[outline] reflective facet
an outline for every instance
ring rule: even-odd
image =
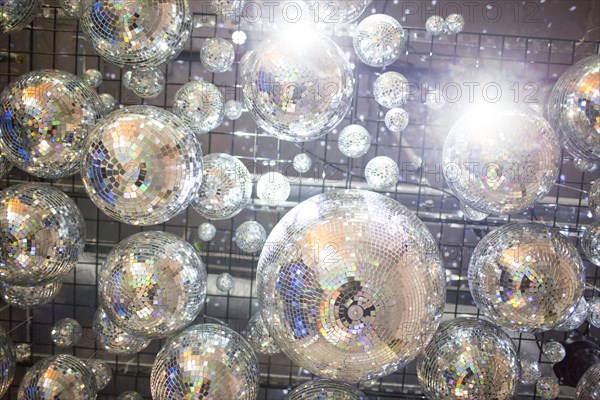
[[[270,206],[278,206],[285,202],[289,197],[291,190],[290,184],[287,178],[278,172],[270,172],[263,175],[258,181],[256,190],[258,198],[262,200]]]
[[[26,286],[12,285],[5,283],[0,283],[0,292],[2,300],[14,307],[21,308],[30,308],[51,302],[61,290],[62,286],[60,279],[36,286]]]
[[[352,158],[357,158],[361,157],[367,153],[371,145],[371,136],[365,128],[356,124],[345,127],[340,133],[338,139],[338,149],[346,156]]]
[[[66,348],[76,345],[81,338],[83,331],[79,322],[71,318],[64,318],[55,323],[51,331],[51,338],[54,344],[59,347]]]
[[[207,242],[211,240],[216,236],[216,232],[217,232],[216,228],[213,224],[206,222],[207,223],[202,223],[198,228],[198,238],[203,241]]]
[[[267,355],[272,355],[280,353],[281,351],[274,341],[265,325],[260,312],[256,312],[249,321],[246,330],[246,338],[256,353]]]
[[[384,73],[375,80],[373,87],[373,93],[376,102],[382,106],[388,108],[393,108],[402,107],[408,99],[409,93],[409,84],[407,79],[402,74],[393,71]]]
[[[399,167],[393,159],[385,156],[379,156],[370,160],[365,167],[365,178],[370,188],[374,190],[384,190],[393,188],[400,178],[400,174]]]
[[[88,360],[83,361],[91,371],[95,379],[97,390],[100,391],[106,388],[112,377],[112,372],[109,366],[104,362],[100,360],[96,359],[92,359]]]
[[[182,86],[175,95],[173,110],[180,118],[184,120],[193,131],[198,134],[206,133],[216,128],[223,122],[225,110],[224,107],[224,97],[218,88],[210,82],[200,81],[191,81]]]
[[[163,92],[165,85],[165,78],[163,72],[157,67],[148,67],[146,68],[140,68],[128,71],[124,74],[123,81],[124,86],[131,90],[138,96],[142,98],[154,98]]]
[[[544,344],[542,348],[542,353],[549,361],[553,363],[557,363],[563,360],[566,355],[566,351],[563,345],[558,342],[552,341]]]
[[[93,330],[97,341],[100,347],[106,351],[112,354],[124,355],[137,353],[150,345],[151,339],[139,338],[133,336],[117,326],[109,319],[105,311],[100,306],[95,313],[93,324]]]
[[[15,32],[23,28],[33,21],[42,4],[42,0],[7,0],[0,2],[0,34]]]
[[[580,379],[577,385],[576,390],[576,400],[600,400],[600,363],[596,363],[587,369],[583,376]]]
[[[255,221],[247,221],[239,226],[236,230],[234,240],[239,248],[244,251],[250,253],[257,253],[262,249],[267,237],[267,233],[262,225]]]
[[[65,13],[71,17],[78,18],[80,17],[81,11],[81,1],[83,0],[60,0],[59,3],[61,7],[65,12]]]
[[[406,41],[406,36],[404,30],[398,21],[389,15],[381,14],[375,14],[369,16],[361,21],[356,29],[354,36],[353,43],[356,54],[361,61],[366,64],[373,67],[384,67],[391,64],[399,58]]]
[[[217,73],[224,72],[230,69],[233,63],[235,56],[234,46],[229,41],[219,38],[209,38],[204,41],[200,51],[200,59],[204,67],[209,71]]]
[[[317,381],[310,381],[306,382],[292,390],[285,398],[285,400],[368,400],[367,396],[354,387],[347,384],[330,380],[319,380]]]

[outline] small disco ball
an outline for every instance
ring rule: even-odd
[[[598,88],[600,84],[600,55],[593,55],[578,62],[565,71],[553,88],[548,99],[546,113],[551,123],[557,130],[566,149],[577,157],[591,161],[600,159],[600,125],[597,121],[600,117],[600,92]]]
[[[277,206],[285,202],[290,195],[291,189],[288,179],[278,172],[269,172],[262,176],[257,183],[257,187],[256,189],[258,198],[264,201],[268,206]]]
[[[281,352],[280,348],[276,345],[267,328],[265,325],[260,312],[256,312],[249,320],[246,330],[246,338],[256,353],[267,355],[273,355]]]
[[[85,84],[91,87],[96,88],[100,86],[102,82],[103,78],[101,72],[95,69],[87,69],[84,73],[83,80]]]
[[[313,162],[309,155],[308,155],[304,153],[300,153],[295,156],[293,160],[293,167],[297,172],[301,173],[305,173],[309,171],[311,169]]]
[[[542,352],[545,357],[552,363],[557,363],[563,360],[566,355],[566,351],[564,347],[561,343],[555,341],[551,341],[544,344],[542,348]]]
[[[554,399],[559,396],[560,392],[560,387],[555,377],[546,376],[539,379],[536,384],[536,393],[543,399]]]
[[[5,333],[1,327],[0,329],[0,398],[6,394],[12,383],[16,369],[16,357],[15,348],[9,335]]]
[[[347,24],[356,21],[364,12],[369,2],[368,0],[305,0],[311,10],[315,13],[315,17],[318,18],[319,22],[323,22],[326,24]]]
[[[240,101],[230,100],[225,103],[224,108],[224,116],[231,120],[236,120],[240,118],[243,112],[243,105]]]
[[[432,35],[440,35],[446,32],[446,21],[441,17],[437,15],[431,15],[426,21],[425,25],[426,31]]]
[[[129,0],[125,3],[120,0],[87,0],[82,3],[80,23],[84,34],[99,55],[104,59],[121,68],[133,68],[156,67],[171,61],[181,52],[192,31],[192,11],[188,0]]]
[[[475,221],[482,221],[486,219],[489,215],[489,214],[479,211],[476,210],[463,203],[462,202],[460,206],[464,217],[468,220]]]
[[[104,114],[104,107],[100,98],[94,89],[87,85],[82,78],[64,71],[52,70],[38,70],[23,75],[11,83],[4,89],[0,98],[0,105],[3,111],[3,116],[0,120],[0,149],[13,165],[32,175],[43,178],[54,179],[70,176],[79,171],[82,151],[87,137],[92,129]]]
[[[206,222],[201,224],[198,228],[198,238],[203,241],[207,242],[213,240],[216,235],[216,231],[217,233],[216,227],[212,224],[208,222]]]
[[[106,388],[112,377],[112,371],[110,367],[104,362],[100,360],[96,359],[90,359],[83,361],[86,365],[91,371],[95,379],[97,390],[100,391]]]
[[[348,384],[331,380],[319,380],[315,381],[308,381],[295,388],[286,396],[284,400],[368,400],[366,395],[354,387]]]
[[[588,315],[588,304],[583,295],[569,314],[568,318],[563,322],[552,329],[562,331],[571,331],[576,329],[584,323]]]
[[[596,400],[600,399],[600,363],[596,363],[587,369],[583,376],[580,379],[577,385],[576,390],[576,400]]]
[[[132,391],[128,391],[120,394],[117,398],[117,400],[144,400],[143,395],[142,397],[139,393]]]
[[[114,110],[116,108],[117,104],[115,99],[111,94],[107,93],[99,94],[106,114],[108,114]]]
[[[59,2],[60,6],[68,16],[75,18],[79,18],[81,14],[81,1],[84,1],[82,0],[60,0]]]
[[[27,370],[19,386],[18,395],[18,400],[47,400],[62,399],[95,400],[97,396],[97,389],[95,379],[92,373],[82,360],[71,355],[62,354],[43,359],[39,361]]]
[[[588,303],[588,320],[591,325],[597,328],[600,328],[600,297],[596,297],[591,299]]]
[[[448,34],[457,34],[461,32],[464,28],[465,24],[465,20],[463,16],[459,14],[451,14],[446,17],[445,22],[445,28]]]
[[[9,0],[0,2],[0,34],[5,34],[17,31],[23,28],[33,21],[42,4],[42,0]]]
[[[390,65],[399,58],[404,47],[407,38],[403,28],[399,22],[391,16],[383,14],[373,14],[362,20],[357,26],[353,41],[354,49],[359,59],[364,63],[373,67],[384,67]]]
[[[588,200],[589,204],[589,209],[593,216],[596,220],[600,220],[600,179],[597,179],[591,183]]]
[[[55,323],[50,334],[53,342],[57,347],[67,348],[76,345],[81,338],[83,331],[79,322],[71,318],[64,318]]]
[[[125,239],[112,249],[103,264],[99,276],[98,288],[100,303],[110,320],[124,330],[134,336],[148,338],[160,338],[168,336],[190,324],[198,315],[203,307],[206,294],[206,270],[194,247],[171,233],[156,231],[137,233]]]
[[[384,73],[375,80],[373,87],[373,93],[376,102],[382,106],[391,109],[401,107],[407,102],[409,94],[409,84],[407,79],[401,74],[393,71]]]
[[[211,8],[209,8],[210,11],[214,11],[217,15],[232,17],[240,15],[243,11],[246,0],[210,0]]]
[[[308,199],[289,211],[273,229],[261,254],[257,271],[259,300],[263,320],[275,342],[292,360],[315,375],[350,382],[374,379],[391,373],[414,359],[432,337],[440,320],[445,302],[445,273],[435,240],[421,221],[408,209],[393,199],[370,191],[354,190],[333,190]]]
[[[200,145],[193,134],[182,120],[165,110],[150,106],[131,106],[115,111],[97,124],[87,141],[83,157],[81,173],[86,190],[91,199],[102,212],[121,222],[134,225],[153,225],[162,223],[172,218],[184,210],[192,201],[199,190],[202,182],[202,153]]]
[[[27,183],[8,187],[0,192],[0,278],[3,282],[16,285],[37,286],[53,281],[71,271],[85,247],[85,230],[84,219],[76,204],[63,192],[53,187],[37,183]]]
[[[135,354],[148,347],[151,341],[150,339],[136,337],[131,335],[120,328],[111,321],[102,307],[99,307],[95,314],[93,322],[93,329],[97,341],[102,349],[112,354],[123,355]]]
[[[525,359],[521,359],[520,363],[521,371],[520,379],[521,383],[526,384],[535,384],[541,377],[541,373],[540,364],[536,361]]]
[[[262,42],[258,47],[243,57],[241,63],[242,92],[246,108],[250,113],[258,126],[279,139],[296,142],[303,142],[321,138],[334,129],[342,120],[350,108],[353,94],[354,78],[348,58],[336,43],[323,35],[315,34],[294,37],[285,36]]]
[[[341,153],[350,158],[357,158],[361,157],[367,153],[371,145],[371,136],[365,128],[359,125],[354,124],[346,127],[340,132],[338,139],[338,147]]]
[[[0,152],[0,179],[1,179],[8,175],[12,169],[12,165],[4,155],[4,154]]]
[[[398,166],[394,160],[385,156],[379,156],[370,160],[365,167],[365,176],[367,183],[372,190],[384,190],[392,188],[397,183],[400,176],[400,172]]]
[[[590,161],[580,158],[576,157],[573,162],[574,165],[577,170],[583,172],[591,170],[595,165],[594,161]]]
[[[516,348],[510,337],[499,328],[488,321],[471,318],[458,318],[442,323],[431,341],[425,349],[417,364],[417,374],[419,382],[427,398],[432,400],[477,399],[510,399],[514,394],[520,378],[520,364]]]
[[[253,185],[252,176],[246,166],[237,158],[224,153],[211,153],[203,157],[203,181],[199,191],[190,205],[203,217],[213,220],[229,219],[239,214],[251,201]]]
[[[19,343],[14,346],[16,357],[16,361],[19,362],[27,362],[31,360],[32,353],[31,348],[31,344],[29,343]],[[2,393],[2,390],[0,390],[0,393]]]
[[[491,214],[508,214],[522,212],[530,207],[546,195],[553,186],[558,176],[561,163],[561,150],[557,136],[544,118],[534,113],[527,113],[521,110],[496,110],[492,108],[471,112],[462,117],[452,127],[443,146],[444,175],[448,184],[460,200],[474,209]]]
[[[600,267],[600,220],[591,223],[586,229],[582,238],[581,245],[583,252],[589,261],[593,264]]]
[[[239,334],[224,326],[212,324],[204,324],[192,326],[171,337],[158,354],[152,368],[150,380],[152,399],[157,400],[184,399],[194,393],[194,398],[209,399],[255,400],[258,394],[259,372],[258,361],[251,347]]]
[[[385,116],[384,122],[386,126],[390,131],[398,133],[402,132],[408,125],[409,121],[409,115],[404,109],[400,108],[393,108],[388,111]]]
[[[235,282],[234,281],[233,277],[228,273],[223,273],[219,275],[218,276],[216,280],[216,288],[222,292],[227,292],[231,291],[234,287]]]
[[[0,292],[2,299],[8,304],[14,307],[26,309],[34,307],[51,302],[61,290],[62,286],[60,279],[36,286],[25,286],[13,285],[2,282],[0,284]]]
[[[235,53],[233,45],[229,41],[219,38],[209,38],[204,41],[200,51],[200,59],[202,64],[208,71],[216,73],[224,72],[230,69],[235,59]]]
[[[238,247],[242,250],[249,253],[257,253],[262,249],[267,237],[266,231],[262,225],[255,221],[247,221],[239,226],[236,230],[234,239]]]
[[[489,233],[478,243],[470,260],[468,278],[471,293],[478,308],[490,319],[500,326],[514,331],[527,332],[536,332],[549,330],[565,321],[583,295],[585,280],[585,273],[582,261],[575,247],[562,235],[557,231],[538,223],[509,223]]]
[[[182,86],[175,94],[173,109],[175,114],[185,121],[194,132],[198,134],[207,133],[218,127],[223,122],[225,109],[224,108],[224,97],[218,88],[210,82],[202,81],[191,81]]]
[[[149,67],[147,68],[142,68],[126,71],[123,77],[123,85],[127,88],[134,92],[133,93],[142,98],[155,98],[165,90],[165,78],[163,72],[157,67]]]

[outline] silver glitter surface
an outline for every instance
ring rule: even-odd
[[[583,296],[580,299],[570,312],[568,317],[565,321],[553,328],[554,330],[563,331],[571,331],[576,329],[582,325],[585,321],[588,315],[588,306],[587,302]]]
[[[525,332],[545,331],[551,329],[565,321],[583,295],[585,279],[585,273],[582,261],[575,247],[562,235],[557,231],[538,223],[509,223],[487,234],[477,245],[471,258],[468,273],[469,286],[475,303],[483,313],[497,324],[511,330]]]
[[[541,377],[541,373],[540,364],[536,361],[531,360],[527,359],[521,359],[520,363],[521,369],[520,381],[524,384],[535,384]]]
[[[581,242],[581,247],[586,258],[593,264],[600,267],[600,220],[593,222],[587,226],[584,232]]]
[[[432,15],[426,20],[425,27],[428,33],[432,35],[440,35],[446,31],[446,21],[441,17],[437,15]]]
[[[340,132],[338,139],[338,149],[346,156],[352,158],[359,158],[366,154],[370,148],[371,144],[371,136],[367,130],[367,129],[359,125],[354,124],[346,127]]]
[[[368,400],[367,396],[354,387],[344,383],[330,380],[320,380],[316,381],[308,381],[293,389],[285,398],[285,400]]]
[[[83,251],[85,244],[85,230],[84,219],[76,204],[65,194],[56,188],[36,183],[13,185],[0,192],[0,278],[4,283],[38,286],[57,279],[72,270]]]
[[[60,0],[59,3],[61,7],[65,12],[66,14],[70,16],[70,17],[79,18],[81,14],[81,2],[84,0]]]
[[[227,292],[231,291],[234,287],[235,281],[234,283],[234,278],[228,273],[220,273],[216,280],[216,288],[222,292]]]
[[[384,73],[376,79],[373,85],[373,93],[376,102],[382,106],[390,109],[400,107],[404,105],[408,99],[409,91],[409,84],[407,79],[402,74],[393,71]]]
[[[448,34],[457,34],[461,32],[464,28],[465,24],[465,20],[463,16],[459,14],[451,14],[446,17],[445,22],[445,27]]]
[[[276,343],[288,356],[302,367],[319,376],[350,382],[377,378],[389,374],[414,359],[432,337],[440,320],[445,299],[445,274],[435,241],[423,223],[409,210],[394,200],[369,191],[345,190],[327,192],[306,200],[287,213],[273,229],[261,253],[257,273],[259,299],[264,322]]]
[[[29,343],[19,343],[15,345],[16,362],[26,362],[30,361],[32,354],[31,348],[31,344]],[[1,394],[1,389],[0,392]]]
[[[224,108],[224,116],[231,120],[236,120],[240,118],[243,112],[243,105],[241,102],[234,100],[230,100],[225,103]]]
[[[398,133],[402,132],[408,125],[409,121],[409,115],[404,109],[400,108],[393,108],[386,113],[384,120],[385,125],[390,131]]]
[[[473,318],[458,318],[442,323],[432,340],[426,348],[417,365],[417,376],[426,396],[431,400],[450,400],[467,399],[496,400],[511,399],[515,392],[520,378],[520,366],[516,347],[508,335],[490,322]]]
[[[26,309],[34,307],[51,302],[61,290],[62,286],[62,282],[59,279],[39,286],[25,286],[13,285],[5,283],[0,283],[0,292],[2,300],[14,307]]]
[[[262,249],[267,237],[266,229],[256,221],[247,221],[238,227],[235,232],[234,240],[239,248],[244,251],[250,253],[257,253]]]
[[[134,92],[133,93],[142,98],[154,98],[161,94],[165,88],[165,78],[163,72],[157,67],[147,67],[127,71],[123,77],[123,85]]]
[[[309,155],[305,153],[300,153],[295,156],[293,160],[293,167],[297,172],[301,173],[305,173],[309,171],[311,169],[313,162]]]
[[[593,216],[596,220],[600,220],[600,179],[596,179],[596,180],[592,182],[589,193],[589,200],[588,198],[590,212],[591,212]]]
[[[588,305],[588,320],[591,325],[597,328],[600,328],[600,297],[596,297],[589,300]]]
[[[17,31],[23,28],[33,21],[42,4],[42,0],[5,0],[0,3],[0,35]]]
[[[217,232],[216,228],[213,224],[206,222],[207,223],[202,223],[198,228],[198,238],[203,241],[207,242],[211,240],[216,236],[216,232]]]
[[[399,58],[406,42],[406,35],[400,23],[391,16],[383,14],[373,14],[362,20],[359,24],[354,35],[353,43],[356,54],[361,61],[366,64],[373,67],[384,67],[390,65]]]
[[[89,69],[84,72],[83,79],[85,84],[91,87],[95,88],[99,87],[102,83],[102,76],[101,72],[95,69]]]
[[[77,344],[81,338],[83,333],[82,328],[79,322],[71,318],[65,318],[56,322],[50,333],[51,338],[54,344],[59,347],[66,348],[71,347]]]
[[[229,41],[219,38],[207,38],[203,43],[200,52],[200,59],[202,64],[208,71],[218,73],[224,72],[230,69],[235,58],[235,53],[233,45]]]
[[[577,385],[576,390],[576,400],[600,400],[600,363],[596,363],[587,369],[583,376],[580,379]]]
[[[289,197],[291,190],[290,184],[287,178],[283,175],[277,172],[269,172],[262,176],[257,183],[256,191],[258,198],[262,200],[270,206],[278,206],[285,202]]]
[[[367,183],[372,190],[384,190],[393,188],[400,178],[400,172],[397,163],[391,158],[384,156],[379,156],[370,160],[365,167],[365,176]]]
[[[223,122],[225,110],[224,107],[224,96],[216,86],[209,82],[203,81],[191,81],[182,86],[176,93],[173,107],[174,113],[184,120],[194,132],[198,134],[207,133],[216,128]]]
[[[217,15],[232,17],[239,15],[241,15],[242,12],[246,3],[246,0],[209,0],[211,7],[209,10],[214,10]]]
[[[93,324],[93,330],[97,341],[100,347],[111,354],[123,355],[134,354],[146,348],[150,343],[152,339],[140,338],[133,336],[117,326],[109,319],[105,311],[100,306],[95,313]]]
[[[112,372],[109,366],[104,362],[100,360],[96,359],[91,359],[87,360],[84,360],[84,362],[91,371],[94,377],[98,392],[106,388],[112,377]]]
[[[198,315],[203,307],[206,294],[206,270],[194,247],[170,233],[156,231],[137,233],[123,240],[111,250],[102,266],[99,276],[98,289],[100,304],[112,322],[127,332],[137,337],[156,338],[165,337],[188,326]]]
[[[563,360],[566,355],[566,351],[561,343],[555,341],[551,341],[544,344],[542,348],[542,353],[549,361],[553,363],[557,363]]]
[[[28,173],[38,177],[53,179],[70,176],[78,172],[85,140],[93,127],[104,114],[104,107],[100,98],[94,89],[85,84],[83,79],[70,73],[56,70],[38,70],[23,75],[11,83],[3,90],[0,101],[4,117],[0,119],[0,149],[12,164]]]
[[[187,208],[199,190],[202,182],[202,153],[200,145],[193,134],[182,120],[165,110],[150,106],[131,106],[115,111],[103,119],[94,129],[86,143],[83,159],[81,175],[90,199],[108,216],[122,222],[134,225],[155,225],[169,220]]]
[[[100,95],[100,96],[104,109],[105,113],[107,114],[111,112],[116,108],[117,104],[115,99],[111,94],[107,93],[104,93]]]
[[[560,393],[560,387],[555,377],[546,376],[539,379],[536,384],[536,391],[539,396],[543,399],[555,399]]]
[[[249,344],[237,333],[227,327],[211,324],[204,324],[190,327],[170,338],[158,354],[152,369],[150,381],[153,400],[190,399],[202,400],[217,399],[255,400],[258,394],[259,372],[257,358]]]
[[[246,338],[256,353],[267,355],[272,355],[280,353],[281,351],[274,341],[265,325],[260,312],[258,312],[252,316],[249,321],[246,330]]]
[[[15,348],[9,335],[0,327],[0,397],[7,393],[13,380],[16,369],[16,357]]]

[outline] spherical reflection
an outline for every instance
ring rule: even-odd
[[[591,325],[597,328],[600,328],[600,297],[595,297],[590,300],[588,304],[588,320]]]
[[[460,206],[464,217],[468,220],[475,221],[482,221],[486,219],[489,215],[489,214],[478,211],[474,209],[463,203],[462,202]]]
[[[589,208],[592,214],[595,219],[600,220],[600,179],[596,179],[591,185],[590,189],[588,203],[589,201]]]
[[[147,68],[141,68],[127,71],[124,75],[123,79],[123,83],[125,87],[133,91],[138,96],[142,98],[154,98],[163,92],[165,85],[165,79],[164,75],[160,69],[156,67],[149,67]]]
[[[107,114],[111,112],[116,108],[117,104],[115,99],[111,94],[107,93],[100,94],[100,98],[102,102],[104,108],[104,112]]]
[[[217,232],[216,228],[213,224],[206,222],[207,223],[202,223],[198,228],[198,238],[203,241],[207,242],[212,240],[216,236],[216,232]]]
[[[195,319],[203,306],[206,294],[206,270],[200,258],[192,246],[170,233],[155,231],[135,234],[120,242],[108,255],[99,274],[98,292],[101,305],[112,322],[130,334],[140,337],[152,338],[165,337],[185,327]]]
[[[338,149],[346,156],[352,158],[357,158],[361,157],[367,153],[371,145],[371,137],[368,131],[363,127],[359,125],[349,125],[340,132],[338,139]]]
[[[536,384],[536,390],[537,394],[539,394],[542,399],[555,399],[560,393],[560,387],[558,383],[554,377],[545,376],[539,379]]]
[[[91,87],[96,88],[100,86],[102,82],[102,76],[101,72],[95,69],[89,69],[84,72],[84,74],[83,79],[84,83]]]
[[[240,118],[243,112],[243,105],[240,101],[230,100],[225,103],[224,108],[224,116],[231,120],[236,120]]]
[[[377,103],[386,108],[393,108],[402,107],[408,99],[409,91],[409,84],[407,79],[401,74],[393,71],[384,73],[375,80],[373,88],[374,97]]]
[[[375,14],[369,16],[360,22],[356,30],[353,41],[354,49],[359,59],[364,63],[373,67],[384,67],[391,64],[398,59],[404,47],[406,40],[406,36],[404,30],[398,21],[389,15],[381,14]]]
[[[384,156],[378,156],[368,162],[365,168],[365,175],[367,183],[372,190],[384,190],[393,188],[398,181],[400,174],[398,166],[395,161],[388,157]]]
[[[582,325],[585,321],[588,315],[588,306],[587,302],[583,296],[582,296],[573,309],[569,314],[567,319],[563,322],[555,327],[554,326],[554,330],[563,331],[571,331],[576,329]]]
[[[97,341],[100,347],[111,354],[125,355],[139,352],[146,348],[152,340],[148,339],[135,337],[126,332],[113,323],[108,317],[105,311],[100,306],[94,315],[93,330]]]
[[[30,361],[32,355],[31,348],[31,344],[27,343],[19,343],[14,346],[15,349],[16,359],[17,362],[26,362]]]
[[[535,384],[541,377],[541,372],[539,363],[533,360],[521,359],[520,364],[521,368],[521,372],[520,381],[524,384]]]
[[[228,273],[222,273],[217,277],[216,284],[217,289],[223,292],[227,292],[231,291],[234,287],[234,282],[235,284],[233,277]]]
[[[15,348],[9,335],[5,333],[1,327],[0,330],[0,397],[4,396],[9,389],[13,380],[16,369],[16,357]]]
[[[255,49],[244,56],[241,62],[241,71],[243,94],[245,105],[259,127],[277,138],[297,142],[314,140],[324,136],[336,127],[350,108],[353,92],[354,78],[348,59],[339,46],[332,40],[319,34],[314,33],[300,38],[284,36],[280,38],[264,41]]]
[[[476,305],[486,316],[502,327],[518,331],[543,331],[551,329],[565,321],[583,294],[585,279],[584,267],[577,251],[571,243],[557,231],[538,223],[510,223],[499,228],[486,235],[477,245],[470,261],[468,275],[470,290]]]
[[[76,345],[81,338],[83,332],[81,326],[78,321],[71,318],[65,318],[56,322],[51,331],[51,338],[54,344],[59,347],[67,348]]]
[[[443,147],[444,175],[450,187],[460,200],[474,209],[491,214],[514,213],[524,211],[542,198],[549,192],[558,176],[561,163],[561,152],[558,138],[546,120],[534,113],[526,113],[519,110],[496,110],[492,108],[472,112],[460,118],[452,127]]]
[[[365,394],[361,392],[354,387],[347,384],[330,380],[320,380],[316,381],[308,381],[292,390],[285,398],[285,400],[366,400],[368,399]]]
[[[440,35],[446,31],[446,21],[441,17],[437,15],[431,15],[426,21],[425,25],[426,31],[432,35]]]
[[[23,28],[29,24],[34,20],[36,15],[42,4],[42,0],[12,0],[0,2],[0,35],[17,31]]]
[[[278,206],[287,200],[291,192],[291,188],[288,179],[278,172],[270,172],[263,175],[259,180],[257,184],[257,196],[266,203],[271,206]]]
[[[267,236],[266,229],[256,221],[247,221],[239,226],[236,230],[234,239],[239,248],[244,251],[250,253],[255,253],[261,250],[266,240]]]
[[[191,81],[182,86],[175,95],[173,110],[180,117],[184,120],[195,133],[200,134],[209,132],[217,127],[223,122],[224,116],[224,98],[219,89],[211,83],[203,81]]]
[[[404,109],[400,108],[395,108],[390,110],[386,113],[384,121],[387,128],[388,129],[393,132],[399,133],[405,129],[408,125],[409,121],[409,115]]]
[[[267,328],[265,325],[260,312],[256,312],[249,321],[246,330],[246,338],[256,353],[267,355],[273,355],[281,352],[280,348],[276,345]]]
[[[274,228],[261,252],[257,275],[262,317],[275,343],[295,362],[312,373],[320,376],[351,382],[384,376],[412,360],[431,338],[439,322],[445,300],[445,276],[435,241],[423,224],[414,214],[393,199],[369,191],[345,190],[326,192],[303,202],[287,213]]]
[[[600,221],[595,221],[588,226],[585,230],[582,238],[581,245],[583,251],[587,259],[593,264],[600,267]]]
[[[305,173],[309,171],[311,169],[313,162],[309,155],[304,153],[300,153],[295,156],[293,160],[293,167],[297,172],[301,173]]]
[[[542,353],[549,361],[553,363],[557,363],[563,360],[566,356],[566,352],[564,346],[558,342],[552,341],[544,344],[542,348]]]
[[[92,359],[88,360],[83,361],[91,371],[95,379],[97,390],[100,391],[106,388],[112,377],[112,372],[110,368],[106,363],[100,360],[96,359]]]
[[[457,34],[461,32],[464,28],[465,20],[463,16],[459,14],[451,14],[446,17],[445,22],[445,27],[449,34]]]
[[[152,368],[150,381],[153,400],[184,399],[191,393],[197,394],[193,398],[208,399],[223,399],[252,400],[257,398],[259,376],[258,361],[251,347],[239,334],[224,326],[211,324],[203,324],[190,327],[170,338],[158,354]]]
[[[596,363],[587,369],[583,376],[580,379],[577,385],[576,390],[576,400],[596,400],[600,399],[600,363]]]
[[[144,400],[142,396],[138,393],[133,391],[128,391],[120,394],[117,398],[117,400]]]
[[[233,63],[235,56],[234,46],[229,41],[219,38],[209,38],[204,41],[200,51],[200,57],[202,64],[208,71],[217,73],[224,72],[230,69]]]
[[[14,307],[27,309],[51,302],[61,290],[62,286],[62,282],[59,279],[48,283],[35,286],[24,286],[12,285],[5,283],[0,283],[0,293],[3,300],[8,304]]]
[[[514,395],[520,376],[520,366],[516,348],[508,335],[490,322],[473,318],[456,318],[456,319],[442,323],[417,364],[418,379],[428,399],[436,400],[451,399],[510,399]]]
[[[234,17],[241,14],[244,8],[246,0],[210,0],[211,7],[210,10],[214,10],[217,15],[227,16],[230,17]]]

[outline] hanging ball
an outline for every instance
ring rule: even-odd
[[[338,139],[338,149],[346,156],[352,158],[359,158],[366,154],[370,148],[371,144],[371,136],[365,128],[359,125],[354,124],[346,127],[340,132]]]
[[[365,168],[365,176],[367,183],[372,190],[385,190],[394,188],[400,177],[400,172],[398,166],[394,160],[385,156],[378,156],[368,162]]]
[[[546,376],[539,379],[536,384],[536,390],[537,394],[539,394],[542,399],[555,399],[560,393],[560,387],[555,377]]]
[[[542,348],[542,353],[549,361],[553,363],[557,363],[563,360],[566,355],[566,351],[563,345],[558,342],[552,341],[544,344]]]
[[[94,315],[93,328],[96,340],[101,348],[111,354],[124,355],[135,354],[145,349],[150,343],[152,339],[141,338],[133,336],[117,326],[109,319],[105,311],[100,306]]]
[[[280,348],[276,345],[267,328],[265,325],[260,312],[256,312],[249,321],[246,330],[246,338],[256,353],[267,355],[273,355],[281,352]]]
[[[213,240],[216,235],[217,230],[215,226],[210,223],[206,222],[201,224],[198,228],[198,238],[203,241],[207,242]]]
[[[266,229],[256,221],[247,221],[238,227],[235,232],[234,240],[239,248],[243,251],[249,253],[257,253],[262,249],[267,237]]]
[[[228,273],[223,273],[219,275],[218,276],[216,280],[216,288],[222,292],[227,292],[231,291],[234,287],[235,281],[234,283],[234,278]]]
[[[13,285],[1,282],[0,285],[0,293],[3,300],[8,304],[14,307],[26,309],[31,308],[51,302],[55,298],[62,288],[62,281],[59,279],[47,283],[35,286],[25,286]]]
[[[256,190],[258,198],[265,202],[268,206],[278,206],[285,202],[289,197],[291,190],[290,184],[287,178],[283,175],[277,172],[270,172],[263,175],[259,180],[257,184]]]
[[[98,88],[102,83],[102,73],[99,71],[95,69],[89,69],[84,72],[83,79],[84,83],[89,86],[93,88]]]
[[[362,20],[358,25],[355,32],[353,42],[354,49],[359,59],[364,63],[370,66],[379,68],[387,66],[393,63],[399,58],[407,40],[407,35],[399,22],[391,16],[383,14],[373,14]]]
[[[367,396],[352,386],[345,383],[333,381],[334,380],[317,380],[306,382],[293,389],[285,398],[285,400],[337,400],[368,400]]]
[[[98,359],[91,359],[89,360],[84,360],[84,362],[91,371],[95,379],[97,390],[100,391],[106,388],[112,377],[112,371],[110,367],[104,362]]]
[[[182,86],[175,94],[173,109],[174,113],[187,123],[190,128],[197,134],[207,133],[218,127],[223,121],[225,113],[225,109],[224,98],[221,92],[216,86],[209,82],[201,81],[191,81]]]
[[[219,38],[208,38],[203,43],[200,52],[200,59],[202,64],[208,71],[216,73],[224,72],[230,69],[235,58],[235,53],[233,45],[229,41]]]
[[[79,322],[71,318],[64,318],[55,323],[51,331],[51,338],[55,345],[59,347],[66,348],[71,347],[77,344],[81,338],[83,331]]]
[[[165,85],[165,78],[163,73],[158,67],[150,67],[146,68],[142,68],[126,71],[123,78],[123,83],[126,88],[130,89],[133,93],[142,98],[155,98],[164,91]]]

